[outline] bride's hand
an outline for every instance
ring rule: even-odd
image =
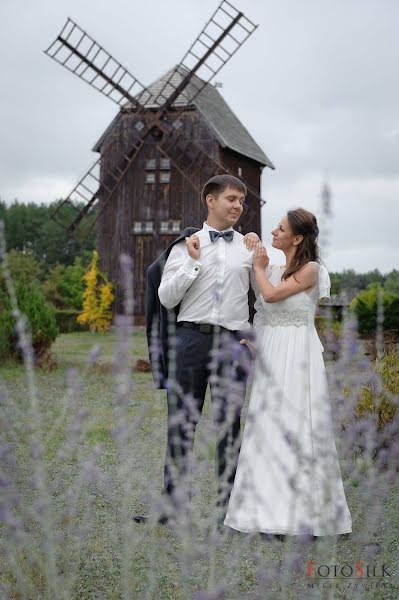
[[[269,263],[269,258],[265,246],[260,242],[256,245],[253,257],[253,267],[254,271],[259,270],[265,270]]]
[[[248,250],[251,251],[255,248],[257,243],[261,241],[259,237],[256,233],[252,232],[248,232],[244,237],[244,240],[243,240]]]
[[[252,355],[252,357],[254,357],[256,353],[256,348],[254,344],[252,343],[247,339],[241,339],[239,343],[247,345]]]

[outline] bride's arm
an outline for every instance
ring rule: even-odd
[[[293,276],[275,286],[269,281],[267,273],[265,271],[265,266],[267,258],[266,249],[262,246],[258,246],[254,253],[253,267],[257,283],[259,287],[261,295],[266,302],[271,303],[280,301],[288,297],[311,288],[315,284],[318,274],[318,265],[314,263],[310,263],[305,266]]]

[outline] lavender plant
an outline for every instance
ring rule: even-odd
[[[381,369],[373,369],[372,360],[364,355],[352,314],[345,314],[339,340],[331,332],[331,318],[326,334],[326,362],[337,449],[354,530],[351,535],[314,537],[304,529],[303,535],[285,536],[240,533],[217,525],[220,514],[214,460],[216,437],[223,434],[215,425],[209,398],[198,426],[186,480],[182,484],[178,513],[161,491],[166,435],[166,407],[163,391],[154,390],[150,374],[132,372],[133,359],[144,352],[144,333],[133,324],[134,288],[131,259],[120,257],[125,291],[125,312],[114,320],[112,372],[99,368],[107,361],[95,343],[84,360],[62,364],[63,348],[84,333],[60,339],[58,370],[44,374],[35,367],[28,323],[17,306],[13,283],[9,275],[3,232],[0,228],[0,258],[16,322],[19,344],[24,359],[23,368],[0,367],[0,544],[1,562],[0,597],[7,599],[80,599],[103,598],[142,599],[251,600],[349,597],[356,594],[362,598],[398,598],[396,563],[399,520],[396,509],[398,495],[399,420],[397,411],[381,429],[375,412],[356,413],[359,399],[368,385],[375,396],[385,391],[392,403],[397,403],[397,394],[386,390]],[[213,384],[228,392],[234,412],[235,388],[228,370],[218,374],[218,366],[233,349],[222,342],[212,353]],[[359,561],[378,570],[385,564],[390,576],[349,579],[348,572]],[[154,517],[145,525],[132,522],[132,515],[143,508]],[[175,525],[159,525],[158,514],[175,511]],[[294,453],[301,452],[296,435],[286,430],[286,439]],[[339,579],[327,579],[325,567],[338,565]],[[302,455],[302,467],[311,468],[311,457]],[[256,363],[268,374],[268,364]],[[192,399],[186,398],[187,404],[195,411]],[[279,422],[285,432],[287,423]]]

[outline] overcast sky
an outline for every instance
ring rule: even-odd
[[[232,0],[233,4],[260,26],[215,79],[223,83],[222,94],[230,106],[276,166],[276,170],[263,169],[262,194],[267,203],[262,212],[263,241],[270,248],[270,231],[289,208],[302,206],[319,214],[321,186],[326,180],[331,187],[333,216],[323,230],[324,258],[331,271],[353,268],[362,272],[378,267],[383,273],[399,266],[399,87],[398,68],[399,46],[399,0]],[[0,198],[5,201],[48,202],[68,194],[96,157],[90,149],[117,112],[117,106],[42,53],[56,36],[69,15],[74,20],[146,85],[179,62],[218,4],[218,0],[155,0],[145,2],[136,0],[91,1],[75,0],[20,0],[16,2],[0,0],[0,54],[2,58],[0,85]],[[271,250],[273,262],[284,263],[281,253]]]

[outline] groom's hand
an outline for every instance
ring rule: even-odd
[[[189,255],[189,256],[195,260],[198,260],[200,256],[200,241],[197,235],[195,234],[194,234],[189,237],[186,237],[185,240]]]

